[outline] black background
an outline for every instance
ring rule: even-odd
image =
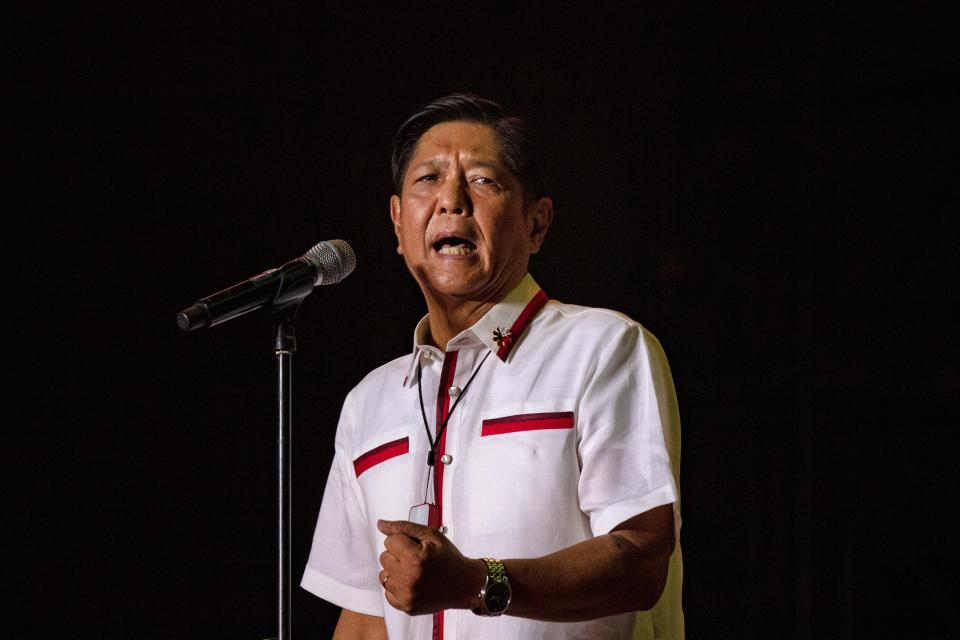
[[[659,336],[672,363],[683,419],[685,605],[689,638],[780,638],[943,637],[958,592],[942,579],[957,532],[948,526],[953,455],[946,438],[956,422],[960,374],[948,304],[956,299],[951,226],[957,59],[948,20],[926,3],[907,9],[775,9],[760,3],[661,8],[451,5],[374,7],[245,3],[23,5],[12,15],[7,167],[13,180],[7,216],[8,295],[8,461],[13,518],[7,520],[6,637],[262,638],[274,633],[274,359],[268,319],[259,313],[204,332],[180,333],[173,316],[195,299],[300,255],[318,241],[343,237],[356,249],[359,267],[343,284],[314,291],[301,308],[294,368],[294,573],[299,582],[329,464],[340,401],[368,370],[407,351],[424,303],[397,255],[387,213],[389,136],[414,107],[453,90],[474,90],[513,105],[536,121],[548,141],[557,220],[531,271],[553,298],[626,311]],[[294,587],[295,636],[329,637],[337,609]]]

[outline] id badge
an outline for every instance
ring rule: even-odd
[[[408,520],[412,522],[430,527],[438,530],[440,526],[440,510],[436,505],[429,503],[423,503],[410,508]]]

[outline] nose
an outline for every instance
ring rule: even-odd
[[[457,178],[455,179],[449,179],[444,182],[438,198],[439,213],[443,214],[464,215],[469,215],[471,211],[472,207],[467,189],[466,190],[465,180]]]

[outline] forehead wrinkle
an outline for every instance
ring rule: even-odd
[[[435,155],[437,156],[424,159],[411,166],[408,171],[410,171],[424,167],[440,169],[444,169],[448,168],[450,164],[448,159],[442,154]]]
[[[485,168],[500,172],[507,170],[505,164],[498,158],[492,160],[482,156],[478,157],[473,153],[468,151],[462,154],[462,162],[457,163],[463,165],[466,169],[481,168]],[[423,168],[427,168],[441,170],[446,170],[450,168],[451,164],[449,153],[441,153],[432,157],[423,159],[410,167],[408,171],[414,171]]]

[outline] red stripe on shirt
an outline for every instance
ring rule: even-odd
[[[435,429],[434,436],[449,415],[450,399],[448,389],[452,386],[455,375],[458,351],[446,352],[442,369],[437,393]],[[434,474],[435,502],[437,506],[439,524],[443,524],[443,473],[445,465],[440,462],[440,457],[444,454],[447,429],[443,429],[435,453]],[[444,610],[433,613],[433,640],[443,640],[444,618]]]
[[[481,436],[499,435],[512,432],[548,429],[572,429],[574,424],[574,412],[557,412],[555,413],[541,413],[517,415],[485,420],[482,423]]]
[[[540,289],[527,304],[513,324],[510,330],[510,338],[505,344],[501,344],[497,352],[497,357],[505,361],[516,341],[526,329],[531,320],[543,307],[548,302],[549,298],[545,291]]]
[[[409,444],[408,437],[404,437],[397,440],[386,443],[375,448],[363,454],[354,460],[355,473],[357,477],[370,468],[380,463],[397,456],[408,453],[409,449]]]

